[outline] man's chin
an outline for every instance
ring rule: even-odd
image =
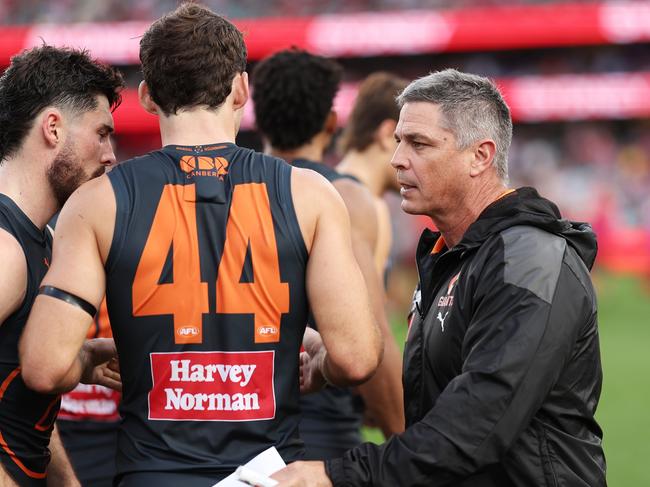
[[[410,202],[404,199],[402,199],[401,203],[401,207],[402,211],[408,214],[415,215],[421,214],[421,212]]]

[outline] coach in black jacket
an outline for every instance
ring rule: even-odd
[[[417,250],[419,282],[414,298],[404,359],[406,431],[381,445],[363,444],[335,461],[296,463],[276,475],[282,486],[455,486],[478,487],[581,486],[598,487],[606,485],[602,433],[594,418],[602,381],[597,324],[596,300],[589,274],[596,252],[596,239],[589,225],[563,221],[556,206],[531,188],[507,190],[507,154],[513,130],[509,110],[495,87],[486,79],[447,69],[412,82],[398,98],[402,111],[395,135],[399,145],[392,162],[402,189],[402,209],[408,213],[429,215],[441,233],[424,231]]]

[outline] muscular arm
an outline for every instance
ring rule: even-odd
[[[339,180],[334,183],[345,203],[349,213],[352,229],[352,241],[355,258],[363,275],[368,292],[372,311],[382,333],[384,341],[383,359],[374,376],[367,382],[359,386],[359,391],[363,398],[368,415],[375,420],[386,438],[404,430],[404,418],[403,391],[401,379],[402,371],[402,362],[401,355],[385,314],[385,299],[381,276],[376,269],[374,252],[378,239],[378,214],[375,203],[370,193],[363,187],[349,180]]]
[[[47,482],[48,486],[57,487],[80,487],[80,484],[75,474],[67,454],[61,441],[56,425],[55,425],[51,436],[49,448],[51,453],[51,459],[47,471]]]
[[[108,360],[114,352],[113,340],[99,341],[84,341],[93,317],[80,308],[46,295],[39,295],[35,301],[19,346],[23,379],[30,388],[40,392],[64,392],[75,387],[84,374],[99,360]],[[61,212],[53,245],[53,256],[51,266],[43,281],[43,285],[51,285],[82,298],[98,308],[104,295],[105,287],[105,276],[103,263],[108,247],[107,238],[103,233],[109,228],[111,236],[115,212],[114,196],[108,178],[104,176],[81,186],[70,198]]]
[[[381,335],[371,312],[363,277],[355,260],[351,245],[349,219],[341,198],[328,182],[315,172],[292,168],[292,191],[294,203],[305,242],[310,253],[306,273],[306,286],[311,308],[318,325],[327,353],[327,360],[322,360],[328,377],[335,385],[349,385],[363,382],[374,372],[381,357],[382,343]]]

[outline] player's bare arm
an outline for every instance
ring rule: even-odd
[[[48,295],[37,296],[19,346],[23,378],[28,387],[40,392],[62,392],[73,389],[80,380],[99,383],[108,387],[119,388],[119,375],[105,365],[115,354],[115,347],[112,339],[85,340],[88,329],[92,322],[93,316],[82,308]],[[51,286],[84,300],[97,309],[103,298],[105,290],[104,261],[109,251],[115,217],[115,200],[108,178],[103,176],[80,187],[70,198],[64,207],[59,218],[53,246],[53,254],[51,266],[43,281],[43,285]]]
[[[403,392],[401,378],[401,356],[385,314],[385,299],[381,276],[376,269],[374,252],[378,239],[378,217],[374,198],[366,188],[346,179],[336,180],[334,185],[343,198],[349,213],[352,230],[352,242],[354,254],[367,286],[372,311],[382,333],[384,342],[383,359],[374,376],[367,382],[358,387],[364,400],[367,412],[380,428],[386,437],[404,431]]]
[[[341,198],[333,187],[320,175],[312,171],[292,168],[292,191],[294,204],[305,242],[310,254],[306,272],[307,292],[314,317],[317,322],[327,353],[322,359],[322,370],[329,381],[337,385],[358,384],[368,379],[375,371],[380,360],[383,347],[382,338],[370,308],[366,287],[352,250],[348,215]]]
[[[375,198],[375,206],[377,213],[377,243],[375,249],[375,263],[379,274],[383,279],[384,273],[388,266],[388,262],[392,245],[392,233],[390,211],[386,202],[383,198]]]
[[[0,326],[15,310],[19,308],[25,296],[27,281],[27,266],[25,256],[19,243],[14,237],[4,230],[0,229],[0,269],[2,269],[2,277],[0,280]]]

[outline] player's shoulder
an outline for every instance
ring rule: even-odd
[[[338,191],[328,179],[319,173],[310,169],[291,166],[292,192],[303,192],[309,194],[314,198],[322,197],[327,199],[334,198],[338,200],[341,199]]]
[[[5,317],[16,309],[21,300],[23,299],[27,280],[27,265],[26,256],[22,247],[14,235],[4,229],[0,228],[0,267],[1,271],[0,280],[0,307],[1,305],[0,314]]]
[[[341,196],[353,220],[356,217],[353,215],[358,215],[362,218],[376,217],[376,202],[374,196],[367,187],[356,180],[349,178],[339,178],[333,184]]]
[[[59,217],[59,221],[72,215],[83,220],[101,220],[104,214],[108,211],[114,211],[115,205],[115,194],[111,183],[107,174],[94,178],[84,183],[75,190],[65,203],[62,209]]]

